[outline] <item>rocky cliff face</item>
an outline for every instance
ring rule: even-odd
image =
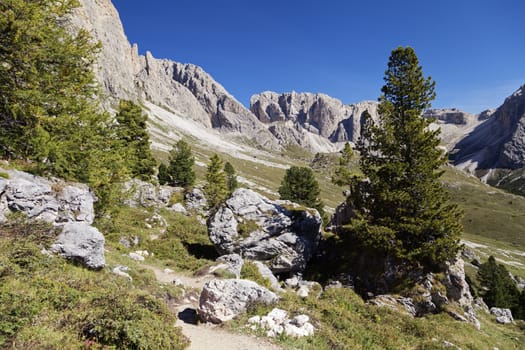
[[[323,94],[301,93],[294,92],[281,94],[273,92],[264,92],[257,95],[252,96],[250,103],[252,112],[256,115],[261,122],[270,125],[270,131],[284,143],[290,142],[306,133],[320,136],[333,142],[357,141],[360,135],[361,118],[363,111],[368,111],[373,118],[377,118],[377,102],[363,102],[351,105],[345,105],[339,100]]]
[[[525,167],[525,84],[503,102],[490,118],[476,128],[455,146],[453,157],[454,163],[459,166],[474,171],[478,170],[503,169],[515,169]]]
[[[280,149],[275,139],[253,114],[232,97],[226,90],[201,68],[191,64],[183,64],[164,59],[157,59],[148,51],[145,56],[139,55],[137,45],[131,46],[126,37],[117,11],[110,0],[80,0],[81,5],[70,18],[70,25],[72,29],[85,28],[92,34],[95,40],[100,41],[103,46],[96,71],[97,77],[109,98],[110,102],[118,99],[147,100],[185,118],[193,120],[206,128],[214,128],[224,132],[235,132],[255,139],[258,144],[269,149]]]

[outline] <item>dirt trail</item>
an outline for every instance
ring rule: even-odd
[[[192,312],[198,308],[198,300],[185,300],[189,303],[177,305],[175,311],[179,317],[176,325],[182,328],[182,333],[192,342],[187,350],[206,350],[210,349],[215,350],[280,350],[281,348],[271,343],[265,339],[252,336],[231,333],[217,325],[209,324],[194,324],[192,317]],[[158,281],[165,283],[171,283],[178,279],[184,286],[201,290],[206,282],[214,278],[211,276],[205,276],[195,277],[173,272],[166,272],[158,267],[147,265],[142,265],[152,270],[155,274]],[[188,319],[184,316],[189,316]]]

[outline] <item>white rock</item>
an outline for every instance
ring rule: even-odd
[[[296,327],[301,327],[307,323],[308,321],[309,323],[309,316],[302,314],[303,315],[298,315],[293,318],[290,322],[292,324],[298,326]]]
[[[128,257],[136,261],[143,261],[146,259],[142,255],[135,252],[130,252],[128,255]]]
[[[261,317],[258,315],[256,315],[248,319],[248,323],[253,324],[260,324],[261,322]]]
[[[132,281],[132,277],[126,272],[129,271],[129,267],[120,265],[118,265],[111,271],[115,274],[122,277],[126,278],[131,281]]]
[[[309,293],[309,289],[307,287],[301,286],[296,293],[299,297],[304,298],[308,297]]]
[[[288,314],[287,311],[278,308],[274,308],[273,310],[269,312],[267,316],[274,320],[276,324],[280,325],[284,323],[288,318]]]
[[[230,279],[228,280],[213,280],[206,283],[203,288],[199,302],[199,314],[203,320],[215,323],[225,322],[246,311],[247,307],[258,303],[265,304],[274,304],[278,299],[276,294],[252,281],[236,279]]]
[[[492,307],[490,310],[491,314],[496,316],[496,320],[498,323],[505,324],[509,324],[514,322],[512,313],[510,309]]]
[[[170,209],[175,212],[180,213],[186,215],[187,215],[187,211],[185,207],[180,203],[174,203],[176,204],[172,205]]]

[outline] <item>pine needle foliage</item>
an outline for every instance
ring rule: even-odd
[[[279,190],[280,198],[284,200],[289,200],[310,208],[316,208],[322,217],[324,213],[323,209],[324,205],[320,198],[320,188],[318,183],[311,168],[293,166],[287,170],[280,185]]]
[[[169,164],[166,166],[162,164],[159,167],[159,174],[158,176],[160,184],[167,184],[173,186],[179,186],[187,188],[191,187],[195,182],[196,175],[193,169],[195,161],[190,145],[185,140],[180,139],[173,147],[169,155]]]
[[[205,177],[206,184],[203,189],[209,206],[212,210],[218,207],[227,197],[229,193],[227,182],[227,177],[224,171],[224,163],[220,157],[215,153],[210,159]]]
[[[122,148],[128,151],[127,157],[128,165],[130,169],[131,176],[146,181],[150,181],[155,172],[156,162],[151,152],[150,148],[149,135],[147,131],[147,116],[143,111],[140,105],[128,100],[120,100],[118,111],[115,117],[117,124],[115,127],[118,140],[122,142]]]
[[[430,108],[430,103],[435,97],[435,82],[429,77],[424,77],[415,52],[411,47],[399,47],[392,51],[384,78],[385,82],[379,101],[379,123],[374,123],[369,114],[365,112],[365,121],[362,131],[362,136],[357,147],[361,155],[360,166],[367,181],[358,186],[353,186],[353,200],[360,217],[352,220],[355,234],[368,246],[393,255],[413,265],[432,269],[455,256],[459,248],[459,241],[462,230],[460,209],[449,202],[449,196],[439,180],[443,172],[441,168],[447,164],[446,154],[439,148],[439,130],[429,130],[430,120],[421,117],[424,110]]]

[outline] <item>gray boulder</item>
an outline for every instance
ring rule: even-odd
[[[248,307],[255,304],[273,304],[278,300],[278,296],[274,293],[252,281],[235,279],[227,280],[213,280],[205,284],[201,293],[199,303],[199,313],[200,317],[203,321],[215,323],[220,323],[228,321],[240,314],[245,312]]]
[[[445,284],[447,291],[447,296],[451,301],[455,301],[462,307],[472,307],[474,300],[470,292],[470,288],[466,280],[464,265],[464,261],[458,256],[452,261],[446,264],[445,275]]]
[[[238,280],[240,277],[243,264],[243,261],[241,256],[237,254],[230,254],[228,255],[224,255],[218,258],[217,262],[221,263],[217,266],[229,272],[234,275]]]
[[[104,246],[104,237],[96,228],[84,223],[66,223],[63,227],[61,234],[57,238],[50,250],[68,259],[82,264],[91,269],[99,269],[105,267]]]
[[[155,207],[159,208],[168,206],[171,198],[174,193],[183,192],[182,188],[166,186],[157,186],[147,182],[136,179],[132,179],[124,184],[124,192],[127,197],[124,203],[131,207]]]
[[[59,192],[57,197],[59,206],[59,210],[58,221],[63,222],[70,222],[75,221],[84,222],[88,224],[92,224],[94,220],[94,207],[93,205],[95,198],[87,185],[79,184],[69,185],[63,188],[61,192]]]
[[[14,170],[5,170],[0,168],[0,171],[7,173],[8,178],[0,178],[0,222],[5,222],[7,214],[14,212],[22,212],[28,219],[41,220],[55,224],[67,222],[83,222],[89,224],[93,223],[94,217],[93,203],[97,200],[87,185],[76,183],[70,183],[54,178],[49,179]]]
[[[193,188],[192,190],[186,193],[185,198],[186,209],[189,210],[194,210],[199,211],[204,210],[207,206],[207,201],[203,193],[200,189],[196,188]]]
[[[264,261],[274,273],[302,271],[318,247],[321,236],[322,219],[316,210],[304,208],[290,202],[275,202],[251,190],[241,188],[235,191],[232,195],[216,212],[210,219],[208,225],[208,233],[211,240],[220,254],[238,253],[244,258],[257,261]]]
[[[496,321],[501,324],[509,324],[514,322],[511,310],[509,309],[492,307],[490,310],[490,313],[495,316],[496,316]]]

